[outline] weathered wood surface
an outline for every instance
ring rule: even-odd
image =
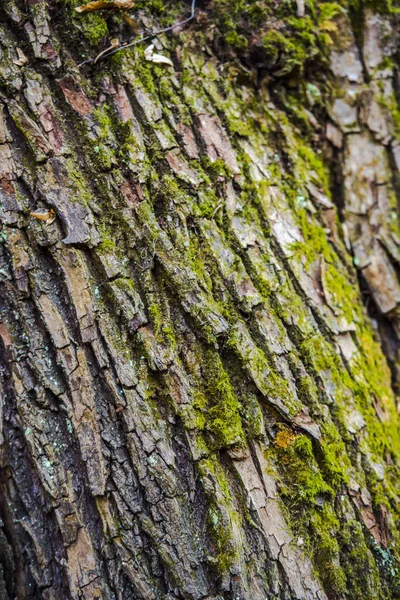
[[[199,11],[195,23],[155,42],[157,52],[172,58],[175,68],[147,63],[140,47],[102,62],[77,68],[78,63],[106,48],[104,19],[74,14],[74,2],[6,0],[0,7],[0,142],[1,256],[0,369],[0,598],[88,599],[301,600],[399,598],[398,539],[400,450],[397,407],[400,322],[398,191],[400,155],[397,109],[397,26],[393,16],[365,9],[358,37],[347,13],[335,17],[325,83],[332,91],[325,114],[316,83],[307,83],[308,99],[295,104],[295,85],[277,61],[281,73],[255,73],[232,55],[220,59],[211,14]],[[307,18],[311,3],[297,1],[292,8],[298,19]],[[138,27],[155,27],[159,24],[143,9]],[[56,219],[48,223],[29,214],[53,209]]]

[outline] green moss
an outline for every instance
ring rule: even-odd
[[[382,94],[378,96],[378,101],[380,105],[381,105],[385,112],[388,112],[392,120],[393,126],[392,131],[397,140],[400,140],[400,110],[394,94],[389,99]],[[393,68],[395,66],[392,64],[388,64],[389,68]],[[384,65],[380,65],[381,69]]]
[[[243,427],[245,428],[246,436],[248,440],[260,438],[264,437],[264,422],[262,409],[256,395],[249,392],[247,388],[241,399],[241,403],[243,407]]]
[[[102,253],[106,253],[115,255],[117,252],[117,247],[115,241],[103,227],[102,235],[102,239],[96,250],[97,252]]]
[[[68,174],[68,186],[71,190],[70,200],[79,202],[90,205],[93,198],[90,186],[81,171],[80,168],[73,158],[67,158],[64,163]]]
[[[308,437],[296,434],[283,426],[275,437],[274,448],[269,452],[274,458],[281,477],[280,493],[290,514],[290,520],[293,524],[293,532],[304,540],[305,547],[312,556],[313,562],[324,585],[325,589],[336,595],[342,594],[346,588],[346,578],[339,561],[340,553],[340,546],[337,539],[340,528],[340,524],[332,504],[335,495],[333,487],[326,482],[316,460],[311,442]]]
[[[108,170],[115,164],[117,164],[114,148],[112,147],[115,143],[115,139],[113,131],[113,124],[109,113],[109,109],[107,105],[102,105],[95,108],[93,112],[93,115],[97,122],[99,129],[97,133],[97,140],[91,145],[93,146],[94,158],[102,170]]]
[[[207,256],[200,243],[199,236],[195,233],[190,233],[190,239],[189,244],[186,248],[186,256],[193,272],[194,272],[205,289],[211,292],[212,288],[212,279],[206,264]]]
[[[211,180],[215,181],[219,177],[228,177],[228,178],[232,177],[232,172],[231,170],[222,159],[218,159],[214,161],[210,160],[209,156],[204,156],[202,159],[202,163],[205,168],[211,175]]]
[[[275,67],[283,54],[285,58],[285,63],[281,65],[281,74],[290,73],[296,65],[302,67],[307,57],[307,49],[301,45],[297,45],[280,32],[275,30],[270,30],[262,39],[262,44],[265,51],[267,63]]]
[[[233,499],[230,492],[228,480],[224,470],[215,456],[210,458],[200,461],[198,465],[199,474],[203,478],[208,479],[208,485],[204,488],[210,490],[210,479],[214,482],[215,492],[209,492],[208,497],[209,505],[207,515],[207,520],[208,530],[214,546],[216,555],[215,561],[218,572],[221,575],[228,573],[233,564],[237,561],[239,549],[233,533],[233,527],[237,528],[241,526],[241,516],[233,507]]]
[[[290,248],[293,253],[293,257],[301,260],[304,256],[307,266],[322,256],[331,258],[332,252],[327,240],[325,231],[319,224],[314,217],[310,216],[306,209],[302,208],[300,203],[300,207],[295,214],[300,226],[301,232],[304,238],[304,242],[294,242]],[[298,196],[299,203],[304,201],[304,195]]]
[[[335,314],[343,314],[349,324],[353,323],[354,321],[358,322],[361,317],[360,300],[359,292],[355,285],[355,282],[350,282],[348,278],[338,270],[338,268],[332,264],[326,264],[324,275],[324,287],[328,296],[327,301]],[[339,261],[335,261],[337,265]]]
[[[135,285],[134,280],[129,278],[120,277],[112,281],[113,286],[114,286],[122,291],[126,292],[129,294],[131,292],[135,292]]]
[[[198,468],[200,473],[203,477],[211,475],[216,481],[220,490],[222,493],[224,502],[231,504],[231,495],[229,489],[229,483],[226,475],[224,470],[217,458],[215,454],[210,457],[199,462]]]
[[[208,523],[211,536],[214,541],[217,550],[216,563],[218,571],[221,575],[228,573],[236,558],[236,552],[231,541],[230,531],[223,522],[223,515],[217,506],[211,506],[208,510]]]
[[[165,76],[161,76],[158,85],[160,96],[163,101],[168,104],[170,103],[177,104],[177,96],[172,87],[170,79]]]
[[[175,331],[167,315],[165,310],[162,310],[162,299],[158,298],[148,306],[148,310],[150,318],[150,321],[154,329],[156,336],[162,344],[167,342],[170,349],[175,350],[177,346],[177,340]]]
[[[134,64],[135,76],[140,83],[146,91],[152,95],[157,95],[157,90],[153,73],[153,69],[154,65],[149,61],[146,60],[144,56],[144,47],[138,47],[136,50],[136,54]]]
[[[325,423],[322,427],[322,436],[319,463],[322,472],[325,479],[333,489],[338,489],[344,483],[348,483],[351,470],[351,463],[346,451],[346,447],[336,427],[331,423]]]
[[[139,204],[136,208],[136,212],[140,219],[143,224],[146,228],[147,235],[150,240],[154,242],[157,240],[161,232],[155,218],[155,216],[149,203],[147,199]]]
[[[155,333],[158,334],[161,332],[163,323],[163,317],[158,303],[154,302],[148,306],[148,310],[151,322],[153,326]]]
[[[116,150],[118,154],[118,161],[119,163],[123,162],[128,168],[132,165],[139,166],[138,155],[140,151],[140,168],[143,173],[144,170],[143,163],[147,169],[148,165],[148,160],[142,156],[137,138],[134,131],[132,122],[128,121],[124,123],[118,122],[113,124],[114,128],[115,136],[118,141]]]
[[[101,43],[108,35],[108,29],[107,24],[103,18],[99,14],[90,13],[80,27],[84,36],[93,47]]]
[[[354,520],[344,523],[340,531],[341,553],[342,559],[341,563],[347,579],[347,587],[351,598],[362,598],[366,600],[375,600],[381,597],[380,592],[381,584],[378,569],[372,554],[365,541],[361,523]]]
[[[208,411],[207,425],[207,429],[211,434],[217,447],[225,447],[244,442],[244,434],[241,421],[240,413],[241,407],[237,397],[232,388],[230,380],[225,370],[218,354],[212,350],[206,350],[205,359],[203,369],[205,380],[205,393],[210,402],[210,407]]]
[[[264,352],[253,344],[249,344],[242,329],[233,327],[229,335],[228,344],[238,355],[242,361],[242,365],[249,373],[260,391],[265,395],[266,399],[279,404],[283,404],[285,408],[290,416],[295,416],[301,408],[301,403],[294,396],[287,381],[284,378],[274,367],[271,360],[268,360]]]
[[[385,464],[388,453],[392,457],[393,465],[386,477],[384,490],[381,483],[377,482],[373,467],[367,472],[371,492],[377,506],[381,503],[388,503],[398,489],[398,470],[395,466],[400,457],[400,450],[398,420],[396,413],[396,404],[391,386],[390,372],[383,356],[369,326],[362,326],[359,332],[361,343],[359,354],[353,358],[351,372],[345,369],[340,360],[339,356],[331,350],[321,337],[316,336],[303,343],[301,347],[305,361],[324,377],[328,376],[335,387],[335,398],[339,406],[346,407],[352,397],[356,407],[366,422],[366,429],[361,446],[362,451],[369,459],[378,464]],[[385,420],[378,419],[374,403],[378,403],[382,410],[387,416]],[[332,457],[329,453],[329,448],[324,448],[328,453],[325,465],[329,463]],[[340,452],[340,447],[335,450]]]
[[[194,397],[192,405],[194,410],[195,420],[195,426],[198,431],[202,431],[206,429],[207,423],[207,407],[208,405],[206,397],[202,392],[196,391]]]
[[[164,174],[161,178],[160,187],[161,192],[160,197],[175,205],[186,204],[188,200],[187,196],[182,190],[175,179],[169,175]]]
[[[213,17],[217,24],[217,29],[226,44],[250,61],[254,51],[257,58],[257,63],[275,75],[283,76],[295,71],[302,72],[312,63],[320,65],[325,64],[328,49],[332,43],[331,33],[335,31],[334,19],[343,9],[338,3],[308,2],[305,15],[301,17],[296,16],[296,2],[287,2],[275,3],[269,0],[232,0],[216,0],[213,4]]]
[[[326,590],[337,597],[341,597],[347,590],[347,579],[340,563],[341,550],[338,539],[340,528],[340,523],[336,515],[333,506],[326,504],[320,509],[314,511],[311,518],[312,538],[312,551],[313,561]]]
[[[97,122],[100,127],[100,131],[99,136],[102,139],[106,139],[110,137],[112,133],[112,122],[109,113],[109,109],[107,105],[102,105],[95,108],[93,112],[93,115]]]
[[[96,46],[108,36],[108,28],[105,20],[100,13],[95,12],[80,14],[76,12],[75,8],[86,3],[82,0],[59,0],[68,6],[69,10],[69,17],[75,28],[82,33],[82,34],[91,46]]]
[[[309,505],[315,505],[318,496],[323,495],[333,496],[333,488],[325,482],[315,460],[312,445],[310,439],[305,436],[291,434],[289,430],[283,428],[278,433],[275,439],[275,444],[277,461],[284,472],[285,484],[280,491],[293,513],[300,513]]]
[[[247,48],[249,44],[248,39],[243,35],[239,34],[235,31],[232,30],[227,33],[225,37],[226,42],[236,48],[240,50],[243,50]]]
[[[214,190],[208,190],[206,191],[201,191],[199,195],[200,197],[200,201],[196,208],[196,212],[200,217],[211,218],[215,213],[216,209],[219,205],[219,201],[217,196]]]

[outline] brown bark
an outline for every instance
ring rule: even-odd
[[[77,65],[110,45],[99,41],[106,22],[99,15],[77,15],[72,2],[10,0],[0,7],[1,42],[0,67],[0,300],[0,598],[28,599],[276,599],[387,599],[400,597],[398,562],[399,444],[397,402],[399,379],[399,271],[396,25],[394,17],[368,9],[362,14],[362,37],[346,12],[336,18],[326,84],[332,89],[329,100],[293,100],[294,80],[264,79],[264,66],[256,76],[234,55],[222,57],[210,15],[199,14],[196,24],[155,40],[155,53],[172,58],[174,67],[148,62],[140,45],[97,64]],[[150,9],[139,13],[140,28],[158,28]],[[311,6],[297,1],[292,8],[299,19],[306,18]],[[109,22],[110,36],[122,26],[116,13]],[[318,92],[310,74],[309,95]]]

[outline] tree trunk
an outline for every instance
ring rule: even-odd
[[[34,599],[243,600],[400,599],[399,554],[399,440],[400,236],[398,214],[400,151],[399,74],[397,65],[398,17],[390,2],[365,3],[281,2],[222,0],[196,8],[196,19],[153,40],[155,57],[143,52],[149,41],[78,67],[108,47],[112,38],[129,38],[129,26],[120,10],[78,14],[76,0],[3,0],[0,9],[0,233],[1,297],[0,330],[0,598]],[[185,18],[190,7],[149,2],[136,5],[138,36]]]

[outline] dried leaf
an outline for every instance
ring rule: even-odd
[[[119,47],[120,46],[120,42],[118,38],[115,38],[111,40],[111,45],[104,50],[100,53],[97,56],[94,61],[95,64],[105,53],[106,53],[111,50]]]
[[[18,59],[12,62],[18,66],[24,66],[28,61],[27,57],[25,55],[22,50],[18,47],[16,49],[18,55]]]
[[[174,66],[172,61],[169,58],[162,55],[157,54],[153,54],[151,58],[151,61],[155,63],[166,64],[173,67]]]
[[[146,60],[150,60],[150,58],[153,53],[154,48],[154,44],[150,44],[145,50],[144,53],[144,57],[145,55]]]
[[[31,216],[46,223],[46,225],[49,225],[55,221],[56,217],[56,215],[53,209],[48,210],[50,211],[42,212],[31,212],[30,215]]]
[[[132,29],[135,33],[138,33],[138,29],[135,22],[127,13],[123,13],[122,16],[125,21]]]
[[[77,12],[82,13],[93,12],[101,10],[109,10],[113,9],[126,10],[131,9],[134,5],[134,0],[109,0],[111,1],[103,0],[96,0],[80,6],[75,9]]]
[[[151,45],[147,47],[144,53],[146,60],[159,64],[166,64],[173,67],[174,66],[172,62],[169,58],[159,54],[155,54],[153,53],[154,49],[154,45],[152,43]]]

